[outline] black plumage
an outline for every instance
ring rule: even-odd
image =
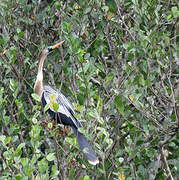
[[[73,130],[73,131],[77,138],[77,140],[81,150],[83,151],[84,155],[88,160],[91,164],[96,165],[99,161],[94,151],[83,134],[78,131],[78,128],[82,127],[81,123],[74,117],[74,111],[73,107],[66,97],[58,90],[56,90],[49,86],[44,86],[43,89],[42,97],[41,98],[43,106],[44,108],[46,104],[50,104],[51,102],[50,95],[52,94],[56,97],[55,99],[59,106],[57,111],[55,112],[51,106],[49,107],[48,112],[52,118],[53,119],[57,121],[57,123],[60,123],[64,125],[70,126]]]

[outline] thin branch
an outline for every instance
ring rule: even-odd
[[[117,8],[117,12],[121,19],[123,24],[124,24],[125,27],[127,31],[131,37],[134,42],[135,40],[135,39],[129,30],[128,26],[126,24],[122,15],[121,14],[119,7],[119,3],[117,3],[117,0],[115,0],[115,1]]]
[[[10,106],[10,108],[9,112],[12,118],[12,120],[13,124],[18,125],[18,123],[16,119],[16,117],[15,119],[13,112],[14,114],[14,108],[13,107],[14,103],[14,99],[11,103],[9,99],[7,99],[7,100],[9,104],[8,109]],[[21,131],[17,133],[21,143],[24,143],[25,141],[23,137],[22,132],[21,126],[19,126],[19,127]],[[28,155],[26,147],[24,145],[23,150],[24,154],[27,156]]]
[[[168,79],[171,91],[172,95],[172,101],[174,109],[176,120],[178,124],[178,128],[179,126],[179,120],[177,112],[177,107],[176,103],[175,96],[172,84],[170,80],[170,77],[168,77]]]
[[[80,63],[82,69],[83,75],[84,85],[85,83],[86,95],[87,103],[85,107],[86,111],[85,109],[85,117],[86,115],[89,104],[89,92],[87,84],[87,82],[84,70],[83,65],[80,60],[79,57],[77,57]]]
[[[4,55],[3,53],[4,57],[0,54],[0,56],[5,63],[10,67],[11,67],[11,69],[13,73],[18,80],[20,80],[21,83],[24,90],[24,92],[28,98],[28,99],[29,102],[32,108],[34,105],[29,95],[30,94],[26,92],[28,91],[25,89],[27,89],[24,83],[24,80],[29,86],[29,83],[25,80],[23,76],[21,76],[15,66],[9,63],[10,61],[9,57],[5,54]],[[31,85],[30,87],[32,88]],[[4,58],[5,56],[5,60]]]
[[[152,121],[158,128],[163,129],[163,126],[160,124],[159,123],[156,119],[149,115],[144,111],[140,108],[139,108],[129,99],[128,99],[134,106],[134,107],[146,117]]]
[[[170,169],[168,165],[167,159],[164,151],[163,144],[164,143],[160,143],[160,147],[161,159],[163,162],[165,169],[165,170],[167,174],[167,179],[170,180],[174,180],[171,173]]]
[[[137,180],[138,179],[137,176],[138,178],[136,170],[136,166],[137,165],[133,164],[134,175],[134,179]]]
[[[63,172],[60,167],[60,159],[59,146],[58,141],[56,137],[54,137],[55,142],[55,146],[57,161],[57,166],[60,173],[59,172],[58,176],[60,180],[61,178],[60,174],[63,174]]]
[[[8,165],[5,159],[1,150],[0,151],[0,159],[2,159],[2,161],[7,165],[5,166],[9,169],[9,173],[10,171],[12,178],[14,176],[13,173],[14,172],[12,168],[10,168],[12,167]]]

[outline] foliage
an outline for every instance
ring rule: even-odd
[[[85,0],[71,1],[45,0],[41,1],[3,0],[0,3],[0,79],[0,132],[0,179],[50,179],[78,179],[82,180],[97,179],[120,179],[124,180],[139,179],[177,179],[179,172],[179,163],[178,159],[179,153],[178,131],[179,125],[178,99],[179,91],[178,79],[179,51],[179,25],[178,21],[179,15],[178,3],[176,0],[168,1],[134,0],[130,1],[114,0],[103,0],[89,1]],[[64,45],[50,54],[45,64],[44,73],[45,81],[52,85],[56,85],[73,103],[77,111],[76,116],[84,126],[82,130],[85,134],[100,158],[100,163],[95,167],[91,166],[82,156],[74,136],[69,131],[66,137],[62,131],[65,127],[56,127],[47,114],[42,110],[39,97],[33,94],[33,86],[36,78],[39,53],[44,47],[51,45],[65,39]]]

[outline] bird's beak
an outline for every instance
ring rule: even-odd
[[[62,41],[53,46],[51,46],[52,51],[53,50],[64,43],[64,41]]]

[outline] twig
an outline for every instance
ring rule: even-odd
[[[64,61],[63,50],[62,46],[58,47],[60,48],[60,56],[62,63],[62,65],[64,65]],[[61,90],[63,84],[64,78],[64,71],[62,69],[61,78],[61,82],[59,90],[60,89]]]
[[[161,158],[163,162],[165,169],[166,172],[168,177],[166,178],[169,180],[174,180],[171,173],[170,169],[168,165],[167,159],[165,154],[163,146],[163,142],[160,142],[160,148]]]
[[[17,78],[17,79],[21,81],[22,86],[24,89],[24,93],[27,95],[29,103],[30,103],[31,107],[35,106],[34,105],[30,97],[29,98],[29,94],[27,92],[26,87],[24,83],[24,80],[29,86],[29,83],[21,76],[16,68],[16,67],[9,63],[9,61],[10,61],[8,56],[5,54],[4,53],[4,57],[0,54],[0,56],[3,60],[5,63],[6,63],[11,67],[12,71]],[[6,60],[4,59],[5,56]],[[31,85],[30,87],[32,88]]]
[[[129,30],[128,27],[125,22],[123,17],[122,16],[120,12],[119,5],[117,2],[117,0],[115,0],[115,1],[117,8],[117,12],[121,19],[123,24],[124,24],[125,27],[127,31],[131,37],[134,42],[135,40],[135,39]]]
[[[134,175],[134,179],[137,180],[138,178],[137,177],[136,166],[137,165],[133,164]]]
[[[106,177],[106,173],[105,167],[104,163],[105,165],[104,161],[105,163],[105,158],[102,158],[102,163],[104,175],[104,179],[107,180]]]
[[[107,108],[110,103],[114,100],[115,94],[113,94],[108,101],[104,104],[104,108]]]
[[[5,159],[1,150],[0,151],[0,159],[2,159],[2,161],[7,165],[5,166],[9,169],[9,173],[10,172],[12,177],[14,177],[13,174],[13,170],[7,163]]]
[[[170,80],[170,77],[168,77],[168,80],[170,85],[172,96],[172,100],[174,108],[175,116],[176,116],[176,120],[178,124],[178,128],[179,126],[179,120],[177,112],[177,107],[174,93],[172,84]]]
[[[131,123],[127,118],[123,117],[127,122],[138,129],[145,134],[146,132],[141,128],[135,124]]]
[[[63,170],[62,172],[60,166],[60,161],[59,148],[58,141],[56,137],[54,137],[55,142],[55,146],[57,161],[57,166],[60,173],[59,172],[58,176],[60,180],[61,178],[60,174],[63,174]],[[64,178],[63,177],[63,179],[64,179]]]
[[[156,158],[155,165],[149,169],[152,169],[148,171],[148,174],[149,180],[153,180],[157,178],[156,177],[159,167],[160,169],[161,164],[160,160],[161,162],[161,155],[160,154],[156,156]]]
[[[128,99],[134,106],[136,109],[149,119],[155,124],[158,128],[163,129],[163,126],[160,124],[159,123],[156,119],[151,116],[149,116],[146,112],[139,108],[129,99]]]
[[[80,62],[81,67],[82,69],[84,82],[85,86],[86,92],[87,103],[85,107],[86,111],[85,109],[85,117],[86,115],[89,104],[89,100],[88,89],[87,82],[84,70],[83,65],[80,60],[79,57],[77,57],[79,62]]]
[[[53,87],[54,86],[55,88],[55,80],[54,82],[53,74],[50,72],[48,72],[50,80],[50,81]]]
[[[7,100],[10,106],[7,106],[11,108],[10,109],[9,111],[11,115],[13,123],[17,125],[18,125],[18,123],[16,119],[13,114],[14,113],[14,109],[13,111],[14,107],[13,109],[14,99],[11,103],[8,98]],[[22,135],[21,131],[22,133],[21,125],[20,128],[21,132],[20,132],[17,133],[21,143],[24,143],[25,142],[23,136]],[[24,153],[27,157],[28,155],[28,154],[25,146],[24,145],[23,150]]]

